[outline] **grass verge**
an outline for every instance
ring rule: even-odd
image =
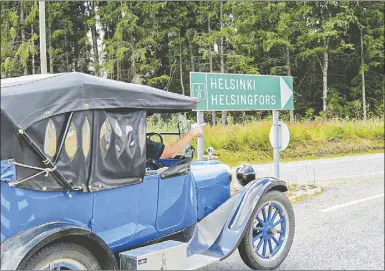
[[[288,190],[285,194],[293,204],[304,200],[312,196],[314,196],[322,193],[324,190],[322,187],[314,185],[305,185],[289,184],[288,186]],[[231,195],[233,195],[239,191],[243,187],[238,184],[232,183],[231,186]]]
[[[288,190],[286,194],[291,202],[294,204],[304,200],[312,196],[318,195],[321,194],[324,190],[323,188],[318,186],[312,185],[302,185],[300,186],[295,184],[291,184],[289,185],[288,186]]]
[[[368,153],[378,153],[384,151],[384,122],[381,120],[374,120],[370,121],[353,121],[347,122],[339,121],[290,123],[288,124],[291,136],[290,144],[287,149],[281,152],[281,161],[288,161],[350,155]],[[234,166],[244,163],[265,163],[273,161],[272,148],[269,141],[269,135],[271,122],[263,121],[265,122],[257,122],[241,125],[231,125],[224,127],[219,126],[211,127],[207,127],[205,131],[205,147],[211,146],[215,148],[215,153],[219,155],[218,159],[227,164]]]

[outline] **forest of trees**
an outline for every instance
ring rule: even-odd
[[[328,118],[364,119],[384,116],[384,2],[351,1],[291,2],[272,1],[268,2],[252,1],[202,1],[198,2],[178,1],[161,2],[139,1],[46,1],[47,58],[49,73],[79,71],[122,81],[145,84],[169,91],[189,95],[189,71],[237,73],[272,75],[291,75],[294,79],[294,112],[290,112],[292,117],[306,116],[310,118],[316,115]],[[1,1],[1,78],[40,73],[38,1]],[[221,121],[221,112],[206,115],[210,121]],[[241,118],[242,113],[232,112],[234,120]],[[262,116],[262,112],[250,112],[256,116]],[[222,121],[226,120],[226,112],[222,112]]]

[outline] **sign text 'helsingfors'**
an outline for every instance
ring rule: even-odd
[[[203,111],[224,110],[284,110],[293,109],[293,86],[292,77],[286,76],[263,76],[253,75],[233,74],[201,73],[191,72],[190,75],[191,96],[198,98],[199,102],[197,110]]]

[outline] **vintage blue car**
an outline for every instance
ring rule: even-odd
[[[287,189],[286,183],[271,177],[257,178],[251,167],[246,165],[239,167],[236,175],[243,188],[232,196],[230,192],[231,172],[228,166],[215,160],[193,160],[194,151],[191,147],[184,153],[172,159],[146,159],[146,118],[150,113],[183,112],[195,110],[198,100],[146,86],[114,81],[80,73],[67,73],[26,76],[1,80],[1,269],[43,269],[58,270],[81,269],[135,269],[139,270],[162,269],[196,269],[228,257],[237,247],[243,261],[252,269],[273,269],[278,267],[288,254],[294,235],[294,215],[292,206],[284,193]]]

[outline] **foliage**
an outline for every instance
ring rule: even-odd
[[[122,81],[145,84],[177,93],[189,94],[189,71],[221,72],[220,54],[223,50],[224,62],[223,70],[230,73],[292,75],[294,79],[294,97],[296,118],[318,120],[334,118],[351,119],[363,119],[362,74],[365,73],[366,102],[368,118],[382,118],[384,113],[384,2],[330,1],[267,2],[255,1],[223,1],[223,21],[221,25],[220,1],[78,1],[48,1],[46,5],[47,49],[48,72],[80,71]],[[40,73],[38,1],[1,1],[1,78]],[[228,123],[241,123],[247,120],[269,118],[270,112],[230,112],[227,116]],[[363,56],[361,52],[360,30],[363,34]],[[321,114],[324,101],[328,105]],[[213,116],[207,113],[207,120]]]

